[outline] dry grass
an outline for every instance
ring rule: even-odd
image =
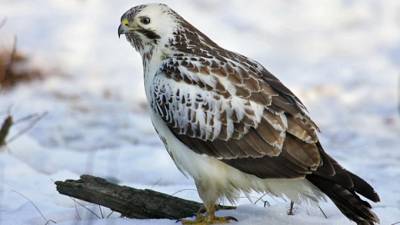
[[[17,43],[16,38],[11,50],[0,50],[0,90],[6,90],[11,88],[22,82],[27,82],[43,78],[43,73],[37,68],[32,67],[29,63],[29,58],[25,55],[17,50]]]

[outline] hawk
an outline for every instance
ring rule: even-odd
[[[242,55],[222,48],[165,4],[149,4],[133,7],[122,15],[118,32],[119,36],[123,34],[142,57],[143,61],[145,93],[151,109],[150,116],[155,129],[164,143],[167,150],[179,170],[193,178],[207,213],[204,217],[199,214],[195,221],[181,220],[185,224],[209,224],[229,222],[232,217],[215,217],[216,203],[222,197],[234,202],[240,193],[258,192],[286,198],[297,203],[302,201],[317,202],[327,195],[344,215],[359,225],[372,225],[379,222],[378,218],[371,210],[371,204],[361,199],[360,195],[374,202],[379,202],[379,196],[366,181],[344,168],[325,152],[318,138],[319,129],[309,116],[303,103],[286,86],[259,63]]]

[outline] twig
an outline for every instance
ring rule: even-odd
[[[174,196],[179,193],[186,191],[197,191],[194,189],[182,189],[180,190],[179,190],[171,194],[173,196]]]
[[[264,197],[268,194],[265,193],[255,201],[254,204],[256,204],[260,201],[263,201],[263,197]]]
[[[57,222],[53,220],[50,220],[46,221],[47,222],[43,225],[49,225],[51,223],[57,224],[55,223]]]
[[[24,134],[33,128],[41,119],[47,115],[47,112],[45,112],[37,116],[32,121],[29,125],[22,130],[18,132],[18,133],[11,137],[10,138],[7,142],[10,143],[17,139],[20,136]]]
[[[101,217],[103,220],[105,218],[101,207],[102,206],[98,205]]]
[[[41,115],[42,114],[35,113],[33,113],[31,114],[18,119],[13,123],[16,124],[30,120],[37,117]]]
[[[89,211],[89,212],[95,216],[99,219],[100,219],[102,218],[98,215],[97,214],[97,213],[92,210],[88,207],[78,201],[74,199],[73,199],[75,203]]]
[[[319,205],[318,206],[318,207],[323,215],[324,215],[325,218],[328,219],[328,217]]]
[[[107,219],[111,217],[110,216],[115,212],[111,210],[110,212],[106,217]]]
[[[10,115],[9,114],[3,122],[0,128],[0,147],[6,145],[6,138],[9,133],[9,131],[13,124],[13,117]]]
[[[292,200],[290,203],[290,207],[288,213],[286,214],[290,215],[294,215],[293,208],[294,210],[294,203]]]
[[[162,178],[159,178],[158,180],[154,182],[151,186],[152,187],[156,186],[160,184],[162,180]]]
[[[82,218],[81,217],[78,209],[76,200],[74,198],[70,197],[70,198],[74,203],[74,207],[76,212],[77,218],[78,220],[82,220]]]
[[[399,222],[394,222],[396,223],[390,224],[393,225],[400,224],[400,220]]]
[[[269,202],[269,201],[263,199],[263,196],[264,198],[267,194],[268,193],[264,193],[262,196],[257,199],[254,203],[255,205],[260,201],[264,202],[263,203],[263,206],[264,208],[268,206],[269,208],[271,205]]]
[[[267,200],[263,200],[264,204],[265,205],[263,205],[265,209],[266,206],[270,207],[271,205]]]
[[[15,190],[11,190],[14,192],[19,195],[26,200],[33,206],[43,219],[44,221],[45,219],[45,224],[49,224],[50,222],[56,224],[57,222],[51,219],[47,219],[35,203],[27,197],[21,193]]]

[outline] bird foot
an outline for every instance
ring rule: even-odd
[[[229,216],[225,217],[215,217],[217,216],[210,217],[201,215],[197,215],[195,219],[193,220],[184,219],[178,220],[184,225],[203,225],[222,224],[226,224],[231,222],[232,221],[239,221],[234,217]]]

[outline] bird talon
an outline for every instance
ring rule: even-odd
[[[225,217],[215,217],[208,221],[210,225],[211,224],[226,224],[231,222],[232,221],[238,222],[238,221],[235,217],[229,216]]]
[[[194,220],[186,219],[181,219],[177,220],[177,222],[181,222],[184,225],[209,225],[206,222],[206,217],[203,215],[199,213],[196,213],[195,219]]]
[[[229,221],[233,221],[238,222],[238,219],[232,216],[228,216],[224,218]]]
[[[184,225],[205,225],[222,224],[226,224],[231,222],[232,221],[238,222],[238,218],[237,220],[236,218],[231,216],[223,217],[209,216],[197,215],[195,219],[194,220],[184,219],[177,220],[177,222],[180,222]]]

